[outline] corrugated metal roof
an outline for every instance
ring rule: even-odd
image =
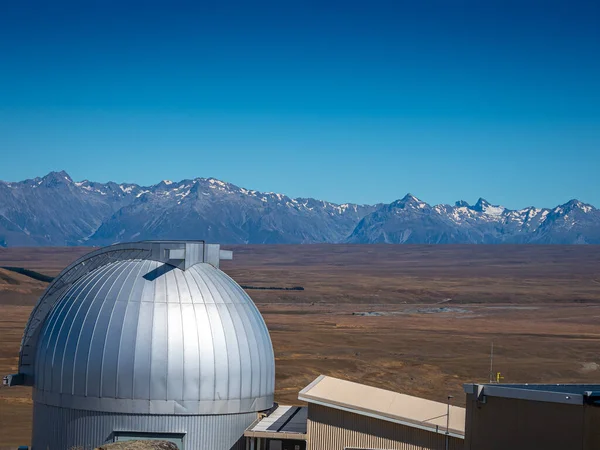
[[[261,420],[250,429],[250,431],[278,432],[291,433],[306,433],[307,427],[307,407],[291,406],[280,406],[268,416]]]
[[[299,399],[304,401],[373,417],[439,432],[446,432],[447,410],[446,404],[348,381],[322,375],[300,392]],[[466,409],[455,406],[450,406],[449,433],[455,435],[464,436]]]
[[[296,406],[279,406],[268,416],[256,421],[248,428],[244,434],[248,437],[259,437],[275,439],[283,439],[302,440],[306,439],[307,427],[307,408]]]

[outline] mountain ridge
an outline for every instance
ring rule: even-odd
[[[600,209],[575,199],[554,208],[529,207],[514,211],[480,198],[473,206],[463,200],[448,204],[431,205],[410,194],[389,204],[363,205],[348,203],[341,204],[310,198],[292,198],[284,194],[251,190],[213,178],[197,178],[178,181],[164,180],[148,187],[132,183],[102,183],[86,180],[75,182],[64,170],[31,179],[15,182],[0,181],[0,246],[65,245],[107,245],[118,242],[148,239],[203,239],[228,244],[259,243],[506,243],[575,244],[600,244]]]

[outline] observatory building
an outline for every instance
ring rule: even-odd
[[[33,385],[34,412],[32,450],[91,448],[107,442],[136,439],[160,439],[173,441],[182,449],[230,450],[244,447],[243,433],[260,412],[273,407],[274,381],[274,356],[269,334],[261,315],[251,299],[239,285],[219,269],[219,259],[231,259],[231,253],[221,250],[218,245],[201,242],[162,241],[120,244],[94,251],[67,267],[50,285],[32,312],[21,345],[19,374],[9,377],[9,384]]]

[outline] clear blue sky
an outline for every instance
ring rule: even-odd
[[[249,188],[344,202],[390,202],[410,192],[431,203],[449,203],[462,198],[472,203],[480,196],[509,207],[554,206],[575,197],[600,207],[600,2],[567,0],[337,1],[279,0],[272,2],[74,1],[4,1],[0,7],[0,180],[20,180],[63,168],[75,179],[127,181],[148,185],[162,180],[212,176]]]

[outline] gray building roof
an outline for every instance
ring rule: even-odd
[[[280,405],[267,416],[256,421],[246,430],[245,436],[250,437],[260,437],[276,439],[290,439],[299,440],[306,439],[307,427],[307,407]]]
[[[579,405],[594,403],[596,405],[600,404],[600,385],[596,384],[498,384],[494,383],[484,384],[469,383],[463,385],[465,393],[475,395],[481,400],[487,396],[492,397],[498,397],[522,400]]]
[[[48,290],[32,314],[24,342],[28,347],[25,356],[22,348],[21,363],[34,387],[34,400],[45,404],[89,410],[149,414],[223,414],[265,410],[272,406],[274,387],[274,357],[268,330],[257,308],[242,288],[218,268],[219,249],[200,243],[153,242],[111,247],[95,252],[66,269]],[[61,277],[67,277],[66,287],[60,290]],[[36,358],[30,358],[33,347]]]

